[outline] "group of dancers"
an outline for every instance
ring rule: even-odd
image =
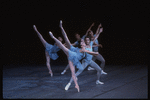
[[[101,24],[100,23],[94,35],[93,32],[91,29],[94,25],[94,23],[90,26],[85,35],[81,38],[79,34],[77,32],[75,35],[77,41],[72,44],[70,42],[64,29],[62,25],[62,21],[60,20],[59,28],[60,26],[60,28],[65,41],[64,45],[62,42],[64,40],[60,37],[56,38],[50,30],[49,33],[49,34],[51,38],[55,41],[54,45],[52,45],[46,42],[40,33],[37,29],[35,25],[33,25],[33,27],[41,41],[45,48],[46,62],[47,67],[51,76],[53,76],[53,71],[52,73],[50,62],[50,58],[54,60],[55,60],[59,57],[57,54],[58,51],[61,50],[65,53],[68,59],[68,64],[61,74],[65,74],[66,70],[70,68],[72,77],[71,78],[69,82],[65,87],[65,90],[68,90],[72,82],[74,81],[75,85],[75,87],[80,93],[80,89],[77,80],[78,82],[78,80],[77,76],[81,74],[86,67],[89,66],[88,69],[89,70],[96,70],[97,72],[97,77],[96,84],[104,84],[104,83],[100,81],[100,76],[103,74],[107,75],[106,74],[108,73],[104,72],[105,60],[102,55],[98,52],[98,47],[102,47],[102,45],[98,43],[98,39],[97,39],[102,31],[103,33],[103,28]],[[101,61],[100,67],[96,62],[95,64],[95,62],[96,59],[100,61]],[[78,70],[75,74],[75,66]]]

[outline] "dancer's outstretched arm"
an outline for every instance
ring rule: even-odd
[[[93,52],[89,51],[84,48],[83,48],[79,51],[82,52],[86,52],[94,56],[98,55],[98,52]]]
[[[60,20],[60,26],[62,33],[63,36],[66,44],[69,49],[70,49],[71,45],[71,44],[64,29],[62,25],[62,20]]]
[[[93,35],[97,35],[99,33],[100,27],[102,27],[101,23],[100,23],[97,29],[95,34]]]
[[[103,28],[100,28],[99,32],[94,38],[93,42],[95,42],[95,41],[99,36],[102,31],[103,33]]]
[[[85,36],[89,35],[88,34],[88,33],[94,25],[94,23],[92,23],[92,24],[86,32]]]
[[[102,49],[102,44],[96,44],[92,45],[92,47],[101,47]]]

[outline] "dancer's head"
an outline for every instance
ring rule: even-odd
[[[79,41],[81,38],[79,34],[77,33],[75,33],[75,38]]]
[[[86,45],[83,39],[81,39],[80,44],[81,47],[85,47]]]
[[[92,41],[93,39],[94,41],[94,34],[92,30],[89,30],[88,33],[87,37],[88,35]]]
[[[58,40],[61,42],[64,40],[60,37],[58,37]]]
[[[88,36],[86,36],[84,40],[86,45],[89,45],[91,41],[91,38]]]

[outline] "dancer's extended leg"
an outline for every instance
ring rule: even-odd
[[[54,41],[58,44],[56,45],[60,45],[59,46],[64,52],[67,56],[68,58],[69,56],[69,52],[68,48],[66,48],[57,38],[56,39],[50,31],[49,34],[51,37],[52,39],[53,37]],[[78,92],[80,91],[79,88],[76,78],[75,73],[75,67],[74,67],[72,62],[69,60],[68,60],[71,72],[72,73],[72,77],[75,83],[75,88],[77,88]]]
[[[69,49],[65,47],[58,39],[53,36],[52,32],[49,32],[49,36],[50,35],[53,40],[54,38],[54,40],[59,47],[59,48],[63,50],[66,55],[69,56],[68,50]]]
[[[46,64],[49,71],[49,75],[50,73],[52,78],[53,74],[53,73],[51,69],[50,62],[50,57],[47,51],[45,51],[46,60]]]
[[[44,46],[45,48],[46,46],[46,42],[43,37],[37,29],[35,25],[33,25],[33,27],[37,34],[40,40]]]
[[[63,36],[66,44],[69,49],[70,49],[71,44],[64,29],[62,26],[62,21],[60,21],[60,26],[62,33]]]

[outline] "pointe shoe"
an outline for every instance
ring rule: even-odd
[[[75,87],[78,91],[79,93],[80,91],[79,86],[75,86]]]
[[[55,38],[54,37],[51,31],[49,31],[49,36],[50,34],[51,38]]]
[[[107,73],[102,70],[101,73],[102,74],[107,75]]]
[[[65,88],[65,90],[68,90],[71,84],[72,83],[68,83]]]
[[[50,77],[53,77],[53,73],[51,72],[48,73],[52,76]]]
[[[64,72],[61,72],[62,75],[66,73],[66,70],[62,71]]]
[[[104,83],[99,81],[98,79],[96,82],[96,84],[104,84]]]

